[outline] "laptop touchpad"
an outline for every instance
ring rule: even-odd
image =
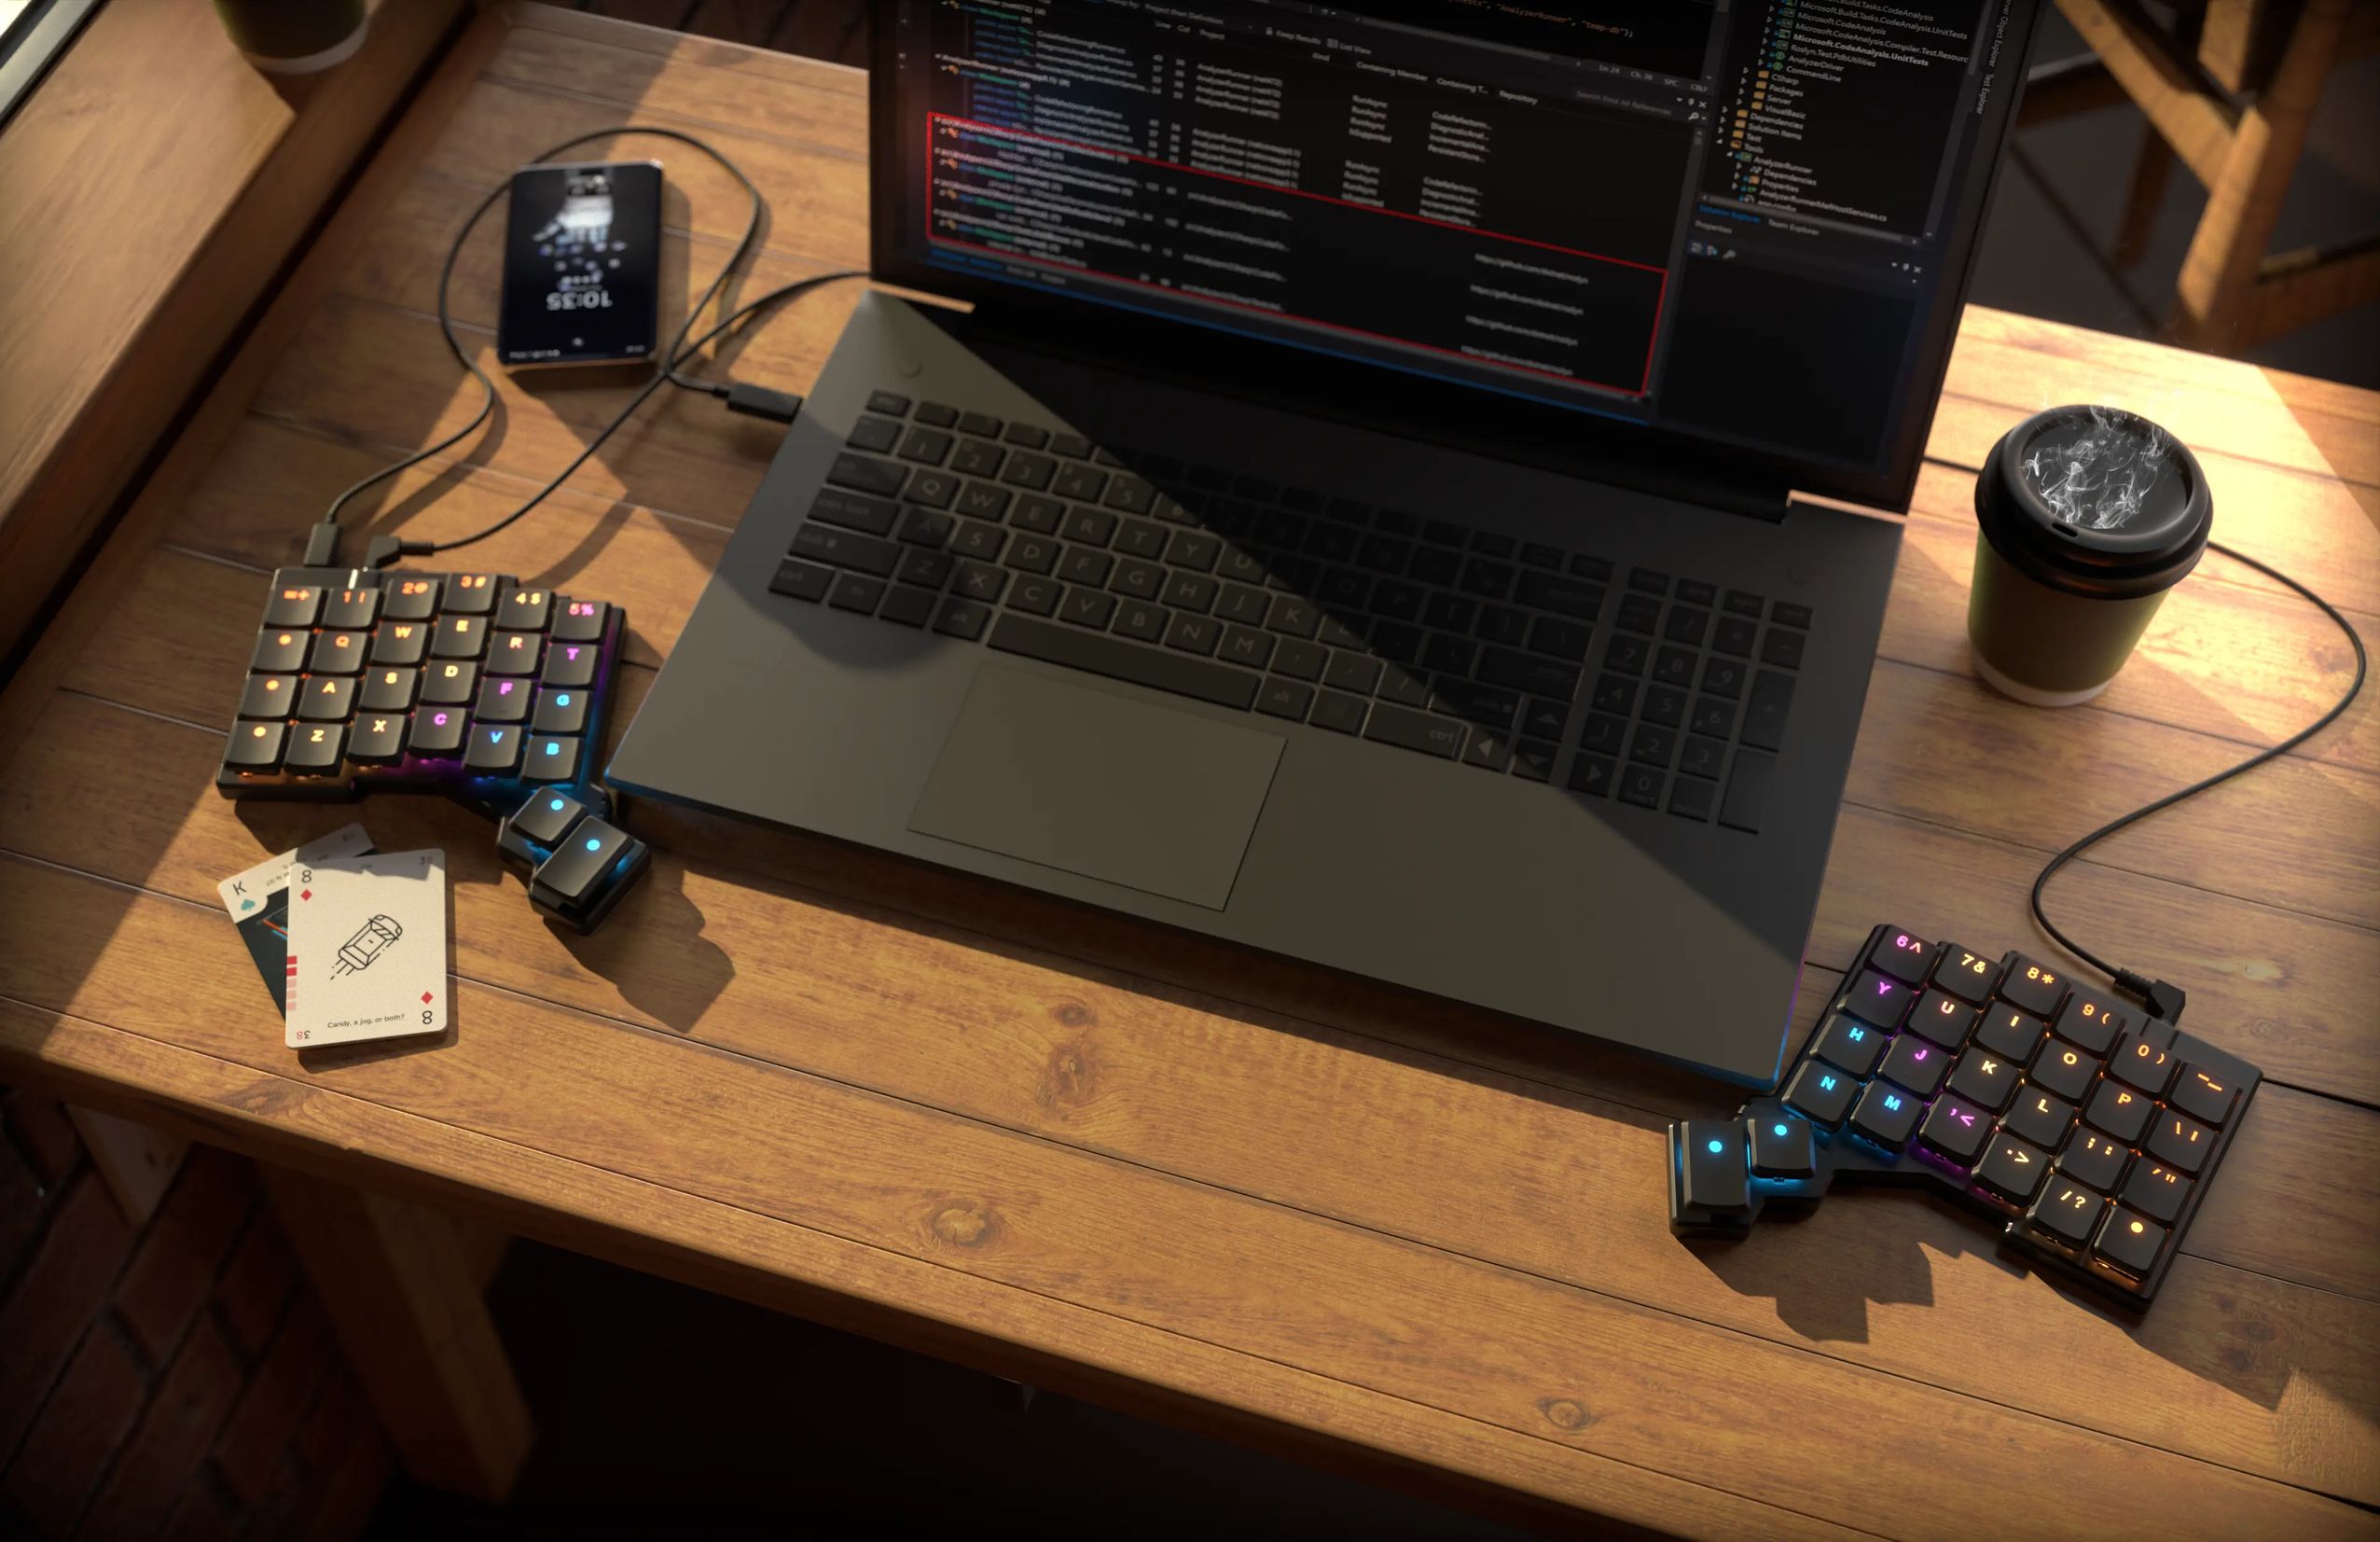
[[[989,664],[979,670],[908,822],[913,831],[1218,910],[1224,910],[1283,748],[1279,737],[1023,671]]]

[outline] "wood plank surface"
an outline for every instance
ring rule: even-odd
[[[2133,1512],[2161,1529],[2183,1529],[2217,1513],[2281,1515],[2301,1528],[2357,1530],[2361,1519],[2296,1489],[1906,1378],[1836,1362],[1644,1304],[1560,1283],[974,1118],[468,982],[454,999],[471,1057],[381,1049],[318,1058],[339,1090],[582,1163],[609,1164],[634,1151],[637,1170],[680,1188],[1195,1337],[1461,1413],[1517,1437],[1561,1438],[1584,1450],[1668,1474],[1726,1472],[1737,1492],[1855,1526],[1872,1516],[1861,1484],[1812,1486],[1799,1432],[1808,1424],[1848,1430],[1884,1399],[1930,1438],[1882,1442],[1861,1453],[1860,1471],[1890,1488],[1926,1484],[1940,1504],[2041,1533],[2073,1521],[2068,1494],[2012,1495],[1993,1466],[1950,1464],[1933,1440],[1999,1452],[2017,1466],[2075,1471],[2110,1499],[2120,1472],[2149,1480],[2097,1520]],[[254,978],[124,979],[135,957],[195,955],[219,921],[202,907],[125,891],[52,868],[0,859],[0,906],[34,918],[31,946],[0,971],[0,994],[51,1011],[95,1017],[260,1070],[283,1056],[242,1023]],[[2018,1282],[2023,1320],[2082,1328],[2095,1322],[2028,1274]],[[1609,1216],[1539,1160],[1537,1205]],[[2235,1370],[2222,1396],[2201,1380],[2197,1407],[2258,1406]],[[1646,1131],[1630,1188],[1656,1183],[1660,1160]],[[2345,1322],[2288,1335],[2301,1352],[2332,1343]],[[875,994],[907,974],[864,960]],[[1680,1382],[1739,1389],[1736,1397],[1674,1396]],[[652,930],[619,935],[648,955],[670,944]],[[1664,1245],[1594,1251],[1680,1257]]]
[[[1481,1013],[810,838],[644,806],[630,821],[657,847],[646,884],[590,939],[545,927],[495,862],[485,825],[441,802],[384,799],[362,811],[382,846],[443,845],[454,875],[455,1032],[441,1045],[292,1055],[213,902],[214,879],[352,815],[339,810],[222,802],[209,785],[266,572],[337,490],[469,411],[429,312],[438,260],[477,191],[551,142],[614,121],[670,123],[714,136],[763,186],[773,217],[746,292],[864,258],[864,77],[812,63],[525,7],[491,18],[440,117],[393,142],[226,384],[205,451],[86,585],[72,646],[0,705],[17,747],[0,752],[0,1066],[133,1102],[279,1161],[461,1203],[511,1229],[1470,1502],[1549,1507],[1685,1534],[2369,1534],[2380,1487],[2380,732],[2368,703],[2303,752],[2071,866],[2050,903],[2080,937],[2191,990],[2190,1027],[2262,1064],[2270,1077],[2154,1310],[2120,1322],[2000,1260],[1983,1227],[1910,1195],[1842,1200],[1735,1249],[1688,1249],[1668,1236],[1660,1194],[1665,1121],[1730,1107],[1735,1097],[1681,1073]],[[2038,950],[2022,897],[2042,858],[2083,828],[2310,719],[2345,683],[2345,648],[2299,601],[2217,557],[2177,591],[2116,688],[2089,707],[2048,715],[2005,703],[1972,680],[1963,645],[1972,467],[1999,431],[2046,400],[2137,404],[2189,438],[2218,483],[2220,532],[2318,581],[2380,636],[2380,545],[2371,527],[2380,405],[2364,393],[1972,311],[1916,497],[1801,995],[1803,1027],[1875,919]],[[477,562],[626,604],[632,625],[621,720],[648,688],[774,449],[773,435],[669,392],[534,517],[474,549]],[[500,379],[500,426],[367,501],[357,523],[432,537],[477,529],[546,478],[633,387]],[[724,174],[671,151],[664,292],[681,307],[741,230],[743,207]],[[799,390],[818,370],[856,292],[824,288],[748,331],[716,370]],[[491,347],[492,229],[464,246],[456,313],[469,347]],[[1879,1505],[1878,1493],[1930,1495],[1926,1512]]]
[[[235,49],[211,7],[158,0],[123,0],[99,12],[0,133],[0,421],[9,431],[0,442],[0,656],[7,656],[97,532],[139,464],[122,447],[147,444],[162,434],[377,132],[463,11],[458,0],[415,0],[376,7],[365,46],[333,76],[306,80],[260,75]],[[94,174],[94,168],[137,168],[137,174]]]
[[[1451,1479],[1489,1499],[1515,1494],[1681,1535],[1795,1538],[1871,1535],[1574,1450],[1556,1423],[1547,1434],[1515,1441],[1466,1417],[1166,1332],[1049,1296],[1003,1285],[914,1254],[799,1226],[600,1166],[582,1164],[352,1095],[296,1067],[262,1074],[178,1044],[0,998],[0,1042],[53,1090],[265,1156],[310,1161],[339,1177],[476,1208],[532,1238],[602,1253],[633,1266],[1148,1415],[1218,1425],[1239,1438],[1277,1442],[1377,1479],[1409,1480],[1438,1492]]]

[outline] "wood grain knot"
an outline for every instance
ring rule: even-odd
[[[1574,1433],[1586,1429],[1599,1422],[1599,1417],[1571,1398],[1552,1397],[1540,1400],[1537,1407],[1548,1421],[1564,1431]]]
[[[1092,1009],[1081,1002],[1070,999],[1059,1004],[1052,1009],[1052,1015],[1059,1024],[1071,1029],[1083,1029],[1095,1025],[1097,1019]]]
[[[304,1085],[286,1078],[275,1077],[260,1078],[224,1096],[221,1100],[226,1105],[249,1114],[273,1116],[286,1113],[310,1097],[310,1090]]]
[[[951,1246],[977,1251],[996,1244],[1005,1229],[997,1211],[988,1203],[969,1197],[948,1201],[930,1216],[929,1225],[935,1237]]]
[[[1045,1108],[1072,1108],[1087,1104],[1093,1096],[1096,1066],[1089,1046],[1077,1040],[1054,1045],[1047,1057],[1039,1092],[1039,1101]]]

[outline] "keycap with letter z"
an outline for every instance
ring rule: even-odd
[[[2011,951],[1995,963],[1962,945],[1888,925],[1872,930],[1778,1093],[1750,1099],[1729,1118],[1683,1120],[1669,1126],[1670,1226],[1682,1238],[1741,1239],[1769,1205],[1806,1210],[1835,1187],[1913,1186],[1999,1224],[2003,1246],[2049,1277],[2137,1310],[2153,1298],[2248,1111],[2262,1073],[2235,1055],[2178,1027],[2181,993],[2166,1019],[2036,958]]]

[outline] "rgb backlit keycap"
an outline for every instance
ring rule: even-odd
[[[1868,1085],[1853,1112],[1850,1125],[1854,1132],[1881,1146],[1896,1150],[1905,1144],[1924,1112],[1923,1101],[1916,1095],[1880,1079]]]
[[[1847,1000],[1847,1009],[1869,1023],[1889,1029],[1900,1026],[1915,998],[1915,993],[1910,986],[1876,971],[1871,970],[1860,973]]]
[[[1786,1089],[1786,1102],[1812,1120],[1829,1127],[1839,1123],[1849,1109],[1861,1085],[1856,1077],[1822,1062],[1807,1059],[1796,1069]]]
[[[1830,1018],[1816,1042],[1816,1053],[1831,1064],[1861,1078],[1874,1073],[1891,1038],[1885,1031],[1843,1013],[1836,1013]]]
[[[1811,1125],[1801,1119],[1780,1114],[1748,1120],[1751,1168],[1755,1177],[1799,1180],[1810,1177],[1815,1173],[1815,1152]]]
[[[1880,1076],[1925,1099],[1936,1093],[1948,1071],[1951,1052],[1916,1034],[1904,1033],[1896,1039],[1878,1068]]]
[[[1888,927],[1869,952],[1868,962],[1875,968],[1914,986],[1923,983],[1930,964],[1931,944],[1904,930]]]
[[[2210,1125],[2220,1125],[2224,1121],[2236,1096],[2235,1089],[2200,1067],[2187,1064],[2182,1067],[2170,1093],[2171,1104]]]
[[[1909,1028],[1939,1045],[1955,1049],[1967,1038],[1979,1019],[1976,1008],[1937,988],[1924,991],[1912,1009],[1907,1023]]]
[[[2020,954],[2010,961],[1996,993],[1999,997],[2039,1018],[2047,1019],[2055,1013],[2068,990],[2062,972],[2054,970]]]
[[[1932,976],[1933,982],[1943,990],[1972,1005],[1980,1006],[1989,999],[1991,988],[1999,977],[1998,964],[1953,944],[1944,944]]]
[[[2073,1249],[2085,1243],[2096,1229],[2109,1202],[2105,1196],[2074,1183],[2059,1180],[2049,1183],[2034,1205],[2029,1217],[2035,1230],[2055,1240],[2061,1245]]]

